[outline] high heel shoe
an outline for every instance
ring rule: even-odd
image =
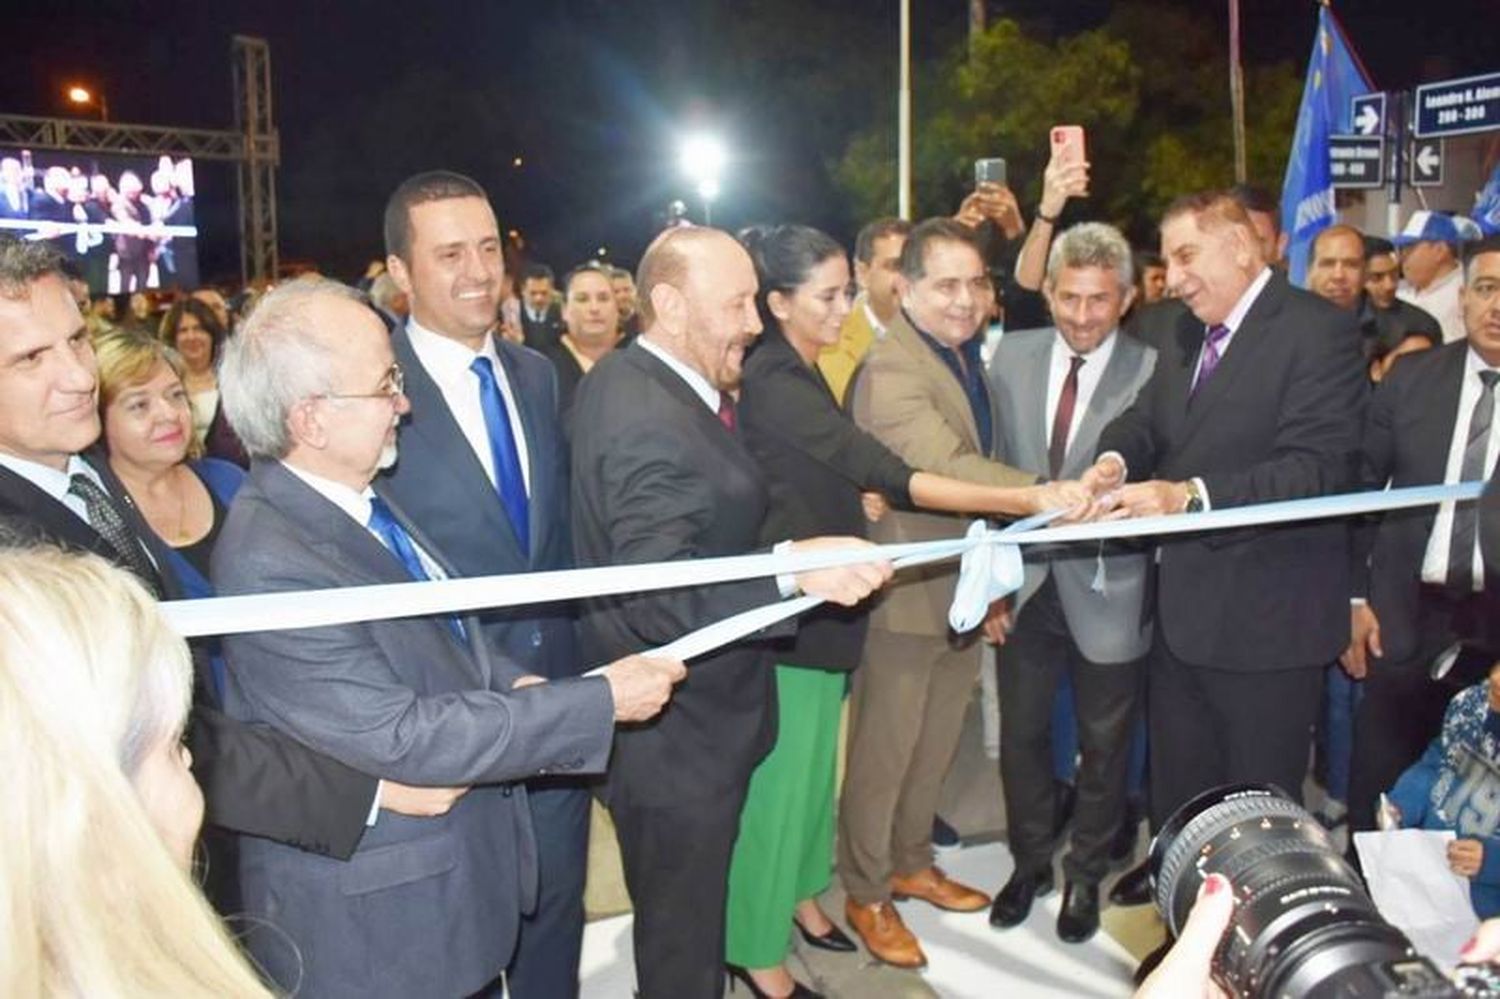
[[[729,977],[729,988],[731,992],[737,991],[737,983],[743,983],[749,989],[753,999],[823,999],[822,994],[812,990],[793,979],[793,991],[782,997],[774,997],[760,989],[752,977],[748,969],[738,965],[726,963],[725,967]]]
[[[856,944],[831,921],[829,930],[821,936],[815,935],[808,930],[798,921],[794,919],[794,924],[803,941],[814,948],[835,952],[854,952],[857,948]]]

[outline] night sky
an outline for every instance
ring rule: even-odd
[[[561,271],[605,246],[611,259],[633,264],[668,199],[692,196],[675,169],[675,136],[691,121],[712,124],[730,141],[733,157],[715,219],[730,225],[769,219],[811,222],[847,239],[856,226],[827,172],[852,133],[895,109],[897,0],[742,0],[714,3],[683,0],[484,0],[257,2],[95,0],[31,5],[6,17],[7,69],[0,77],[0,112],[43,115],[73,114],[60,95],[76,80],[105,89],[112,120],[220,128],[232,125],[230,35],[264,36],[270,43],[276,121],[283,139],[278,188],[282,260],[316,261],[328,272],[350,279],[382,252],[378,219],[385,197],[402,176],[440,165],[472,174],[490,190],[504,227],[521,229],[533,254]],[[1336,0],[1334,6],[1378,86],[1387,88],[1500,69],[1493,43],[1497,0]],[[1317,13],[1311,0],[1242,0],[1246,60],[1306,64]],[[238,276],[232,170],[203,163],[199,169],[199,217],[205,278]],[[990,3],[991,16],[1015,16],[1040,31],[1068,32],[1098,25],[1112,6],[1101,0],[1008,0]],[[912,0],[917,57],[933,57],[962,39],[967,17],[965,0]],[[1213,0],[1157,0],[1212,14],[1226,24],[1225,3]]]

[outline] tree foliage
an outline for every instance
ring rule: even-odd
[[[1012,186],[1024,205],[1035,205],[1048,152],[1047,137],[1051,125],[1074,122],[1085,127],[1092,170],[1091,195],[1083,210],[1091,216],[1113,220],[1139,239],[1149,239],[1153,220],[1170,200],[1182,192],[1234,182],[1226,45],[1209,20],[1180,8],[1137,3],[1119,5],[1110,19],[1095,29],[1054,37],[1010,19],[996,20],[971,46],[959,46],[939,62],[917,69],[914,92],[914,207],[919,215],[950,212],[972,184],[972,160],[986,156],[1005,156]],[[1280,184],[1302,85],[1291,66],[1246,67],[1249,179],[1273,188]],[[855,135],[833,169],[838,182],[860,219],[894,213],[896,206],[896,141],[894,121],[885,120]]]

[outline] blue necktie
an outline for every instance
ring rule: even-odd
[[[481,404],[491,450],[497,489],[523,554],[529,556],[529,521],[528,500],[517,447],[502,395],[489,358],[481,355],[472,362],[471,369],[479,378]]]
[[[395,518],[388,504],[378,496],[372,496],[371,509],[368,525],[376,534],[382,543],[402,564],[411,578],[416,581],[427,581],[431,578],[422,563],[411,537]],[[454,615],[447,615],[446,621],[455,638],[462,644],[466,644],[466,637],[461,622]]]

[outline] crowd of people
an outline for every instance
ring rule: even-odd
[[[1492,480],[1500,447],[1500,239],[1475,239],[1454,217],[1422,212],[1390,243],[1340,224],[1318,236],[1305,290],[1287,282],[1273,201],[1255,188],[1184,195],[1163,214],[1159,256],[1102,222],[1060,223],[1088,188],[1088,163],[1050,163],[1031,224],[1007,187],[983,184],[950,218],[870,221],[849,253],[827,234],[802,225],[666,229],[631,272],[593,261],[556,276],[533,261],[510,286],[497,214],[478,183],[446,170],[409,177],[385,205],[385,259],[356,288],[314,275],[276,285],[239,314],[212,288],[179,297],[159,319],[115,324],[98,313],[54,247],[0,237],[0,714],[22,786],[7,854],[0,987],[8,994],[576,995],[592,799],[611,812],[632,904],[638,992],[648,997],[816,995],[786,962],[794,935],[809,946],[917,969],[927,957],[893,902],[910,898],[1015,928],[1062,874],[1058,937],[1079,944],[1099,930],[1102,883],[1150,829],[1207,788],[1261,781],[1301,794],[1314,742],[1323,822],[1370,830],[1387,791],[1395,822],[1458,832],[1450,857],[1482,916],[1500,914],[1500,834],[1490,807],[1500,746],[1499,496],[1352,521],[1326,520],[1027,551],[1024,585],[967,635],[949,628],[956,565],[895,572],[871,545],[956,537],[969,515],[1007,519],[1056,510],[1072,521],[1184,513],[1414,484]],[[150,600],[326,589],[755,553],[868,552],[867,561],[767,578],[180,642]],[[995,893],[951,879],[935,861],[938,803],[989,644],[995,651],[1000,771],[1013,871]],[[684,664],[652,652],[698,627],[796,594],[822,598],[820,608]],[[1113,902],[1143,905],[1152,893],[1144,865],[1116,880]],[[836,876],[848,899],[841,914],[819,905]],[[195,854],[207,860],[201,895],[189,875]],[[249,926],[232,942],[221,917]]]

